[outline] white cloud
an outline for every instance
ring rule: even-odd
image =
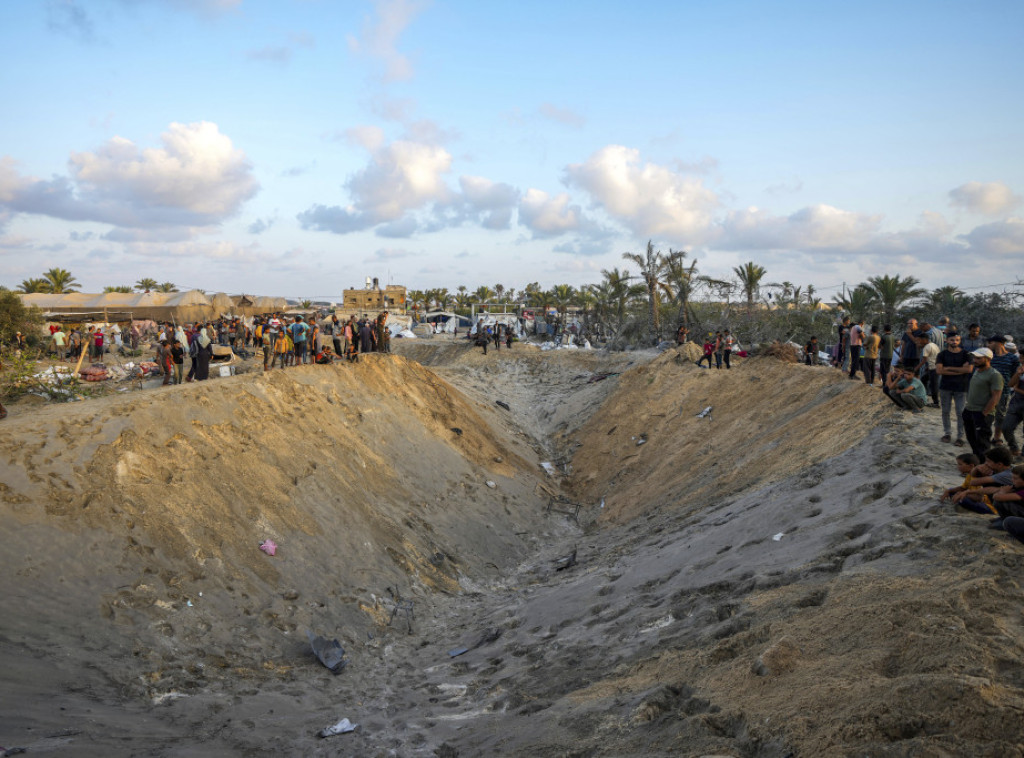
[[[412,63],[396,49],[399,38],[417,14],[425,7],[426,3],[415,0],[376,0],[373,4],[376,13],[375,17],[367,19],[360,37],[349,37],[349,48],[356,54],[363,55],[379,60],[384,68],[384,76],[387,81],[402,81],[411,79],[413,75]]]
[[[708,239],[714,215],[720,199],[697,178],[689,177],[660,165],[641,162],[639,151],[619,145],[609,145],[596,152],[582,164],[570,164],[566,170],[566,183],[584,189],[592,198],[595,206],[600,208],[639,237],[665,239],[686,244],[694,244]]]
[[[521,195],[516,188],[507,184],[494,182],[483,177],[471,176],[462,176],[459,180],[462,196],[466,204],[479,219],[482,226],[487,229],[498,230],[510,228],[513,211]]]
[[[971,212],[994,216],[1006,212],[1020,204],[1021,198],[1013,194],[1008,186],[1000,182],[993,182],[985,183],[972,181],[955,188],[949,192],[951,206],[963,208]]]
[[[568,193],[562,193],[553,197],[540,189],[529,189],[521,201],[519,207],[519,221],[533,232],[534,237],[554,236],[579,229],[581,222],[581,209],[575,205],[570,205]]]
[[[802,208],[787,216],[774,216],[755,207],[729,213],[721,223],[721,234],[715,241],[715,246],[728,250],[749,249],[755,250],[788,249],[831,249],[856,250],[864,248],[876,233],[881,222],[881,216],[872,216],[846,211],[824,204]]]
[[[406,141],[398,141],[373,149],[369,165],[349,179],[347,186],[353,202],[346,207],[316,205],[297,216],[304,228],[344,233],[369,228],[380,224],[399,220],[408,212],[418,210],[434,204],[445,204],[453,197],[442,176],[450,170],[452,157],[445,149],[436,146]]]
[[[0,160],[0,208],[6,206],[7,210],[79,221],[93,221],[125,227],[201,227],[215,225],[236,214],[245,202],[260,190],[244,151],[236,149],[228,137],[220,133],[216,124],[203,122],[192,124],[172,124],[162,136],[163,147],[141,150],[127,138],[115,137],[94,152],[73,153],[69,160],[69,176],[43,180],[20,176],[9,159]]]
[[[980,255],[986,255],[1000,258],[1024,256],[1024,218],[1016,217],[1011,217],[1003,221],[994,222],[977,227],[967,234],[961,237],[971,245],[972,251]]]

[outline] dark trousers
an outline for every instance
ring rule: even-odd
[[[1016,433],[1016,429],[1024,420],[1024,399],[1018,395],[1012,399],[1005,415],[1003,419],[1001,427],[1004,439],[1012,451],[1021,451],[1021,446],[1017,443]]]
[[[856,377],[858,369],[862,368],[861,363],[861,351],[862,349],[860,345],[850,345],[850,364],[849,376],[851,379]]]
[[[712,354],[706,354],[701,357],[697,362],[697,366],[701,366],[706,359],[709,370],[712,365]]]
[[[864,357],[862,360],[862,368],[866,383],[873,384],[875,379],[875,359],[873,358]]]
[[[731,368],[730,362],[731,350],[723,350],[723,355],[724,363],[727,370]]]
[[[932,401],[935,405],[939,404],[938,390],[939,376],[936,371],[925,368],[922,377],[922,382],[932,399]]]
[[[975,455],[983,461],[986,453],[991,446],[993,415],[986,416],[980,411],[973,411],[965,409],[962,414],[966,439]]]

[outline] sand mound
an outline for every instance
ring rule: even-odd
[[[657,359],[622,376],[615,391],[574,436],[574,493],[587,502],[606,501],[601,518],[622,523],[656,507],[701,508],[710,500],[785,477],[834,456],[854,445],[892,412],[878,403],[877,392],[834,371],[784,364],[766,358],[737,361],[732,370],[700,369],[672,350]]]
[[[106,675],[135,696],[158,698],[169,692],[192,692],[222,677],[265,678],[304,663],[303,629],[311,628],[350,643],[373,633],[392,606],[388,589],[428,607],[436,592],[453,593],[516,562],[547,523],[534,491],[534,463],[527,464],[496,435],[486,420],[445,381],[404,358],[374,355],[353,366],[311,367],[111,397],[86,403],[48,407],[9,419],[0,442],[0,509],[5,525],[1,546],[5,576],[19,578],[6,597],[20,612],[4,620],[7,639],[21,640],[4,655],[39,655],[45,649],[78,647],[91,659],[106,659]],[[273,559],[257,548],[267,538],[280,545]]]

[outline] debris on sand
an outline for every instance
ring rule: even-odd
[[[359,725],[351,723],[348,718],[343,718],[334,725],[329,726],[318,732],[318,737],[323,738],[353,732]]]
[[[480,635],[475,642],[471,644],[454,648],[448,651],[448,655],[452,658],[457,657],[465,653],[496,641],[502,634],[501,629],[496,627],[487,627]]]
[[[555,560],[555,571],[562,571],[572,567],[572,566],[576,565],[577,561],[578,548],[574,547],[573,551],[568,555]]]
[[[278,545],[271,539],[267,539],[260,543],[259,549],[264,552],[270,556],[275,556]]]
[[[495,403],[507,411],[511,411],[511,408],[509,404],[503,401],[499,400],[498,399]]]
[[[344,658],[345,652],[337,639],[329,640],[321,636],[314,635],[312,631],[307,630],[307,635],[314,654],[319,661],[334,674],[338,674],[348,664]]]

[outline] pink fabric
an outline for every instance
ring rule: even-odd
[[[277,547],[276,543],[272,540],[269,539],[260,544],[259,548],[270,556],[274,556],[276,552]]]

